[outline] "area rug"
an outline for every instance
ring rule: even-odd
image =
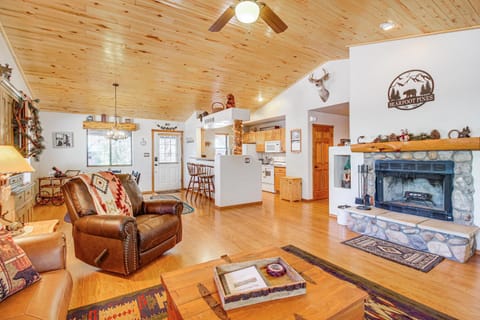
[[[368,293],[369,295],[365,303],[365,315],[364,319],[369,320],[455,320],[451,317],[408,298],[393,291],[383,287],[376,283],[359,276],[347,270],[337,266],[327,261],[315,256],[292,245],[288,245],[282,248],[282,249],[295,255],[303,259],[340,279],[350,282]]]
[[[173,195],[165,194],[156,194],[156,195],[149,196],[151,200],[177,200],[182,201],[182,200],[177,197]],[[183,210],[182,214],[186,214],[190,213],[194,211],[194,208],[189,205],[189,204],[183,201],[183,206]]]
[[[444,259],[443,257],[430,253],[417,250],[384,240],[364,235],[356,237],[342,242],[342,243],[378,256],[401,264],[424,272],[428,272]]]
[[[316,266],[338,278],[350,282],[370,294],[365,303],[365,314],[364,319],[369,320],[453,320],[455,319],[414,301],[355,274],[298,248],[292,245],[286,245],[282,249],[295,255]],[[150,288],[78,308],[69,311],[67,320],[114,320],[167,319],[166,308],[166,294],[161,284]]]
[[[111,320],[115,319],[124,320],[138,320],[142,319],[154,320],[167,319],[166,296],[165,291],[162,285],[158,285],[153,287],[93,304],[70,310],[67,316],[67,320]]]

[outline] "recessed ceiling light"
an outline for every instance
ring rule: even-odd
[[[262,95],[260,93],[257,98],[258,103],[259,102],[263,102],[263,100],[264,100]]]
[[[384,22],[379,25],[380,28],[384,31],[388,31],[394,28],[395,27],[395,23],[391,21],[386,21],[388,22]]]

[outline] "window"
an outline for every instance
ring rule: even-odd
[[[228,153],[228,135],[224,134],[216,134],[215,137],[215,154],[227,155]]]
[[[87,166],[132,166],[132,139],[131,132],[127,132],[127,138],[123,140],[111,140],[106,137],[107,131],[105,130],[87,130]]]
[[[158,163],[178,163],[178,153],[179,137],[170,135],[158,135]]]

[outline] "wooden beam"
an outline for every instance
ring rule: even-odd
[[[480,150],[480,137],[474,137],[472,138],[442,139],[422,140],[403,142],[398,141],[392,142],[367,143],[361,144],[355,144],[351,145],[351,152],[394,152],[417,151],[430,151],[453,150]]]
[[[108,122],[88,121],[84,121],[83,124],[83,129],[103,129],[108,130],[113,128],[114,124],[114,122]],[[136,131],[137,127],[135,123],[118,123],[117,126],[118,129],[126,131]]]

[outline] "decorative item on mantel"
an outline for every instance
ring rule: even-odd
[[[402,129],[400,136],[392,132],[389,136],[383,135],[378,135],[373,141],[373,143],[386,142],[394,142],[398,141],[405,142],[410,141],[425,140],[440,139],[440,132],[434,128],[429,135],[423,132],[417,135],[408,132],[408,129]]]
[[[469,138],[471,132],[468,126],[465,126],[461,131],[456,129],[453,129],[448,132],[448,137],[451,138]]]

